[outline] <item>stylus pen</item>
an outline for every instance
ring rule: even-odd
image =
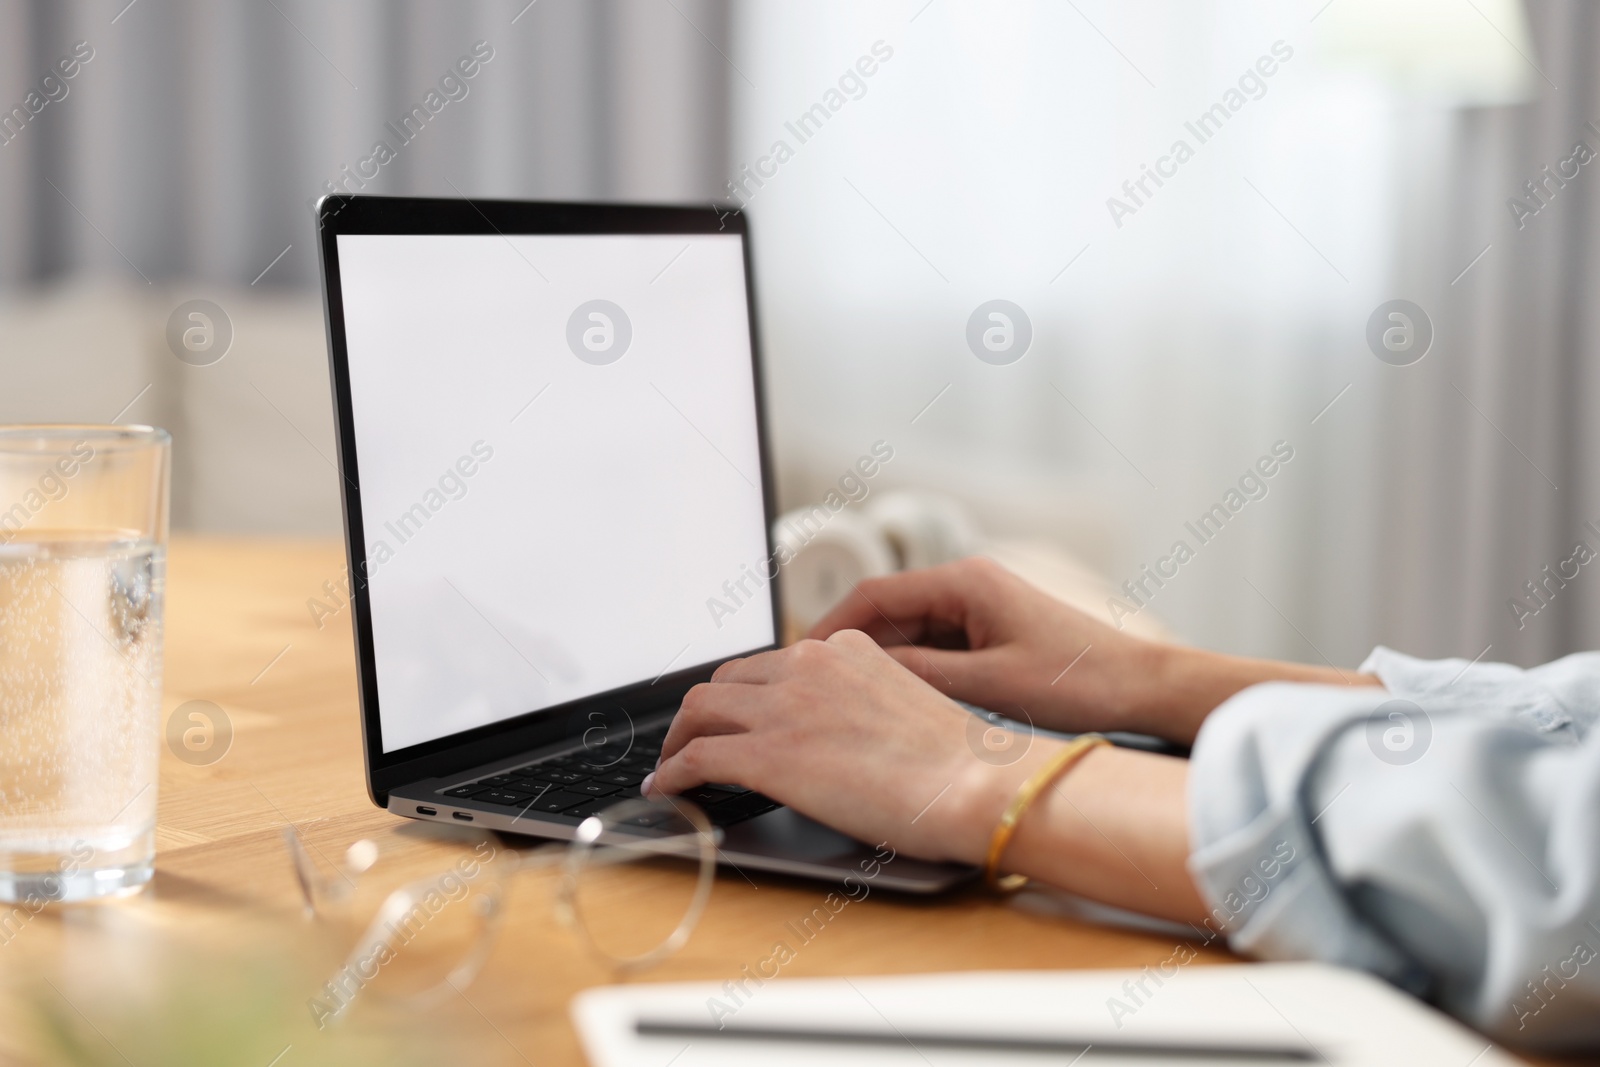
[[[908,1044],[915,1048],[965,1049],[1000,1052],[1082,1054],[1092,1048],[1100,1056],[1154,1057],[1260,1063],[1313,1061],[1321,1058],[1311,1049],[1299,1046],[1233,1045],[1219,1043],[1130,1041],[1115,1039],[1091,1041],[1067,1037],[1017,1037],[993,1034],[960,1034],[752,1025],[727,1025],[720,1028],[707,1024],[643,1018],[636,1020],[635,1032],[642,1037],[674,1037],[802,1044],[892,1046]]]

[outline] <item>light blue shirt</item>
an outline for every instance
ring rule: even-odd
[[[1370,971],[1418,994],[1499,1040],[1546,1049],[1600,1047],[1600,730],[1600,653],[1580,653],[1528,671],[1504,664],[1419,660],[1379,647],[1360,669],[1380,677],[1387,690],[1268,682],[1236,694],[1208,717],[1193,749],[1190,780],[1191,870],[1213,910],[1210,923],[1240,953],[1273,960],[1315,959]]]

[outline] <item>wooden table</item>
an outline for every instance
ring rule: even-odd
[[[228,1014],[225,988],[250,961],[276,961],[289,969],[246,1001],[261,1031],[236,1062],[333,1063],[306,1005],[343,951],[342,932],[307,920],[281,838],[283,824],[293,822],[321,857],[335,857],[359,837],[378,841],[383,857],[367,878],[393,882],[439,870],[470,852],[470,844],[374,808],[364,790],[348,609],[317,622],[308,600],[335,607],[323,583],[342,585],[343,556],[333,542],[177,540],[169,555],[164,715],[189,700],[211,700],[229,715],[235,734],[229,752],[210,766],[192,766],[162,748],[157,878],[144,893],[118,902],[47,908],[0,944],[0,972],[10,987],[0,1023],[0,1056],[30,1063],[28,1029],[36,1003],[72,1022],[107,1063],[150,1063],[150,1038],[138,1031],[170,1013],[205,1026]],[[845,910],[782,970],[785,977],[1005,968],[1140,967],[1173,955],[1173,936],[1107,928],[1049,915],[974,890],[929,902],[876,892]],[[566,1010],[575,991],[616,979],[551,918],[548,881],[526,874],[502,937],[479,980],[427,1013],[397,1012],[356,1001],[341,1032],[353,1040],[395,1040],[409,1047],[429,1036],[453,1047],[449,1059],[478,1064],[578,1064],[584,1061]],[[787,926],[819,905],[827,888],[800,881],[720,873],[708,912],[686,949],[643,980],[726,980],[766,957]],[[649,873],[630,905],[642,917],[659,908],[657,894],[690,877],[677,870]],[[170,975],[202,974],[199,993],[169,994]],[[1226,951],[1208,947],[1196,965],[1232,962]]]

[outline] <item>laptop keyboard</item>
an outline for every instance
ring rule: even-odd
[[[642,779],[654,770],[669,722],[635,734],[631,745],[596,745],[578,752],[548,757],[524,766],[441,791],[440,795],[527,812],[562,815],[579,821],[623,800],[639,798]],[[703,808],[714,825],[725,827],[762,815],[782,806],[769,798],[736,785],[706,784],[686,791],[683,796]]]

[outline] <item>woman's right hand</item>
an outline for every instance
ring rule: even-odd
[[[1147,716],[1156,696],[1152,684],[1167,649],[1121,632],[1049,596],[988,558],[973,557],[944,565],[863,581],[807,635],[822,640],[841,630],[860,629],[874,638],[891,656],[945,695],[1048,728],[1067,731],[1126,730],[1171,734]]]

